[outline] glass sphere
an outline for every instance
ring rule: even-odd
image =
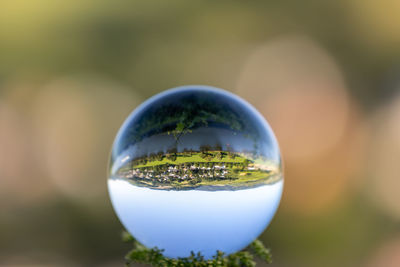
[[[125,227],[136,239],[149,248],[156,247],[163,250],[165,256],[173,258],[190,256],[190,252],[200,253],[208,260],[218,251],[231,254],[244,248],[260,235],[270,222],[278,207],[283,189],[283,179],[279,147],[271,129],[261,114],[249,104],[234,94],[219,89],[202,86],[187,86],[168,90],[151,98],[138,107],[126,120],[117,134],[112,150],[109,170],[108,189],[113,206],[120,220]]]

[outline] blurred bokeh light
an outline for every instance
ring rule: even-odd
[[[34,127],[37,139],[35,143],[36,147],[37,157],[42,159],[42,166],[57,186],[60,191],[74,198],[85,199],[93,199],[101,193],[102,198],[105,193],[105,185],[98,182],[106,171],[108,162],[109,150],[105,144],[110,144],[124,119],[141,100],[135,93],[107,80],[91,78],[69,79],[65,78],[51,82],[42,89],[36,97],[32,109]]]
[[[370,267],[378,267],[382,266],[391,267],[399,266],[400,264],[400,239],[397,237],[396,239],[390,238],[375,251],[368,260],[368,261],[365,265],[365,266]]]
[[[371,145],[374,152],[370,154],[368,168],[370,179],[366,191],[370,194],[371,200],[385,212],[394,219],[400,222],[400,196],[399,192],[400,186],[400,165],[397,163],[400,158],[400,95],[396,97],[380,108],[372,118],[372,123],[374,130],[374,141]]]
[[[238,82],[237,92],[254,104],[270,122],[280,143],[285,164],[286,190],[283,206],[305,214],[324,211],[326,207],[339,200],[352,184],[356,173],[360,169],[366,134],[359,108],[349,95],[341,72],[337,65],[328,53],[315,42],[304,36],[286,36],[272,40],[267,44],[256,49],[246,62]]]
[[[400,178],[400,97],[399,82],[400,50],[398,1],[388,0],[379,2],[370,0],[277,2],[200,1],[99,1],[3,0],[0,6],[0,206],[3,212],[0,218],[0,265],[120,266],[130,246],[120,243],[121,226],[112,210],[106,190],[106,174],[109,152],[116,132],[128,114],[145,99],[165,89],[186,84],[204,84],[224,88],[240,95],[259,109],[274,129],[282,150],[285,173],[285,188],[281,207],[272,223],[260,238],[272,249],[275,261],[272,266],[399,266]]]

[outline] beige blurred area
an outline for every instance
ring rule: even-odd
[[[7,199],[7,205],[4,207],[5,202],[2,202],[4,209],[9,206],[21,204],[25,205],[33,201],[45,201],[50,195],[54,195],[54,190],[48,178],[43,175],[37,165],[40,164],[34,154],[35,150],[34,146],[35,142],[31,121],[29,117],[29,109],[25,104],[26,96],[31,96],[32,88],[27,84],[19,83],[15,84],[11,83],[5,86],[3,96],[0,103],[0,142],[1,146],[0,159],[0,185],[1,198]],[[18,195],[18,199],[13,197]]]
[[[2,0],[0,4],[0,209],[0,266],[120,266],[124,264],[124,254],[132,248],[121,242],[120,234],[123,228],[112,209],[106,186],[109,153],[117,131],[131,111],[146,99],[166,89],[187,84],[203,84],[222,88],[237,94],[255,106],[271,125],[281,147],[285,184],[283,198],[275,218],[260,238],[272,250],[274,261],[270,266],[345,266],[398,266],[400,219],[400,36],[399,4],[397,0],[279,1],[160,1],[104,1]]]
[[[59,191],[71,197],[81,200],[92,200],[104,195],[105,191],[104,177],[107,169],[109,153],[114,136],[125,118],[142,100],[139,96],[114,82],[97,77],[77,78],[61,78],[50,82],[44,86],[34,100],[32,108],[32,116],[34,131],[36,138],[35,146],[36,157],[42,159],[42,169],[48,175]]]
[[[287,159],[299,160],[307,158],[319,157],[334,147],[343,136],[349,117],[350,101],[344,81],[340,71],[331,57],[315,42],[305,36],[288,35],[277,38],[256,49],[249,57],[245,64],[238,81],[237,89],[239,94],[246,98],[258,108],[273,126],[280,140],[280,145]]]
[[[354,186],[356,178],[359,174],[363,161],[368,133],[363,114],[355,100],[349,95],[346,83],[340,69],[330,55],[316,42],[304,35],[289,35],[279,37],[257,48],[249,56],[238,79],[237,92],[257,107],[270,123],[278,139],[283,157],[286,181],[283,207],[304,214],[312,214],[324,211],[346,195],[349,188]]]
[[[365,265],[367,267],[378,267],[382,266],[391,267],[399,266],[400,264],[400,239],[397,235],[397,237],[392,237],[387,241],[386,241],[377,248],[372,254],[368,261]]]
[[[8,194],[20,196],[18,201],[31,201],[60,194],[78,201],[95,201],[99,197],[105,195],[106,191],[105,184],[109,153],[116,132],[127,115],[142,101],[141,97],[120,84],[95,75],[81,75],[77,77],[60,77],[37,86],[34,92],[24,84],[9,84],[10,89],[6,88],[6,97],[2,98],[0,118],[2,151],[0,155],[1,168],[2,197]],[[26,179],[31,182],[27,184]]]
[[[386,104],[378,109],[371,119],[374,130],[374,137],[372,145],[374,153],[369,154],[369,182],[366,190],[370,196],[372,202],[384,211],[387,215],[392,217],[398,222],[400,222],[400,196],[399,192],[400,186],[400,165],[398,164],[400,157],[400,95],[398,95]]]

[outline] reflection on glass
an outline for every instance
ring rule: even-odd
[[[200,252],[209,259],[218,250],[228,253],[232,253],[245,247],[263,231],[272,218],[279,204],[283,183],[279,150],[276,140],[269,126],[258,112],[246,102],[227,92],[207,87],[193,86],[166,91],[148,100],[130,115],[121,128],[116,138],[112,151],[108,183],[111,199],[117,214],[126,228],[145,246],[162,248],[167,257],[182,257],[189,256],[191,251]]]

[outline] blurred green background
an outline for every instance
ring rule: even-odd
[[[257,107],[271,124],[280,143],[285,166],[285,188],[281,205],[273,222],[260,238],[272,249],[275,266],[400,266],[400,16],[400,2],[396,0],[278,1],[108,1],[1,0],[0,8],[0,265],[101,266],[122,266],[124,255],[130,247],[120,241],[121,226],[112,209],[106,189],[106,173],[109,151],[118,128],[129,113],[145,99],[168,88],[188,84],[202,84],[216,86],[236,93]]]

